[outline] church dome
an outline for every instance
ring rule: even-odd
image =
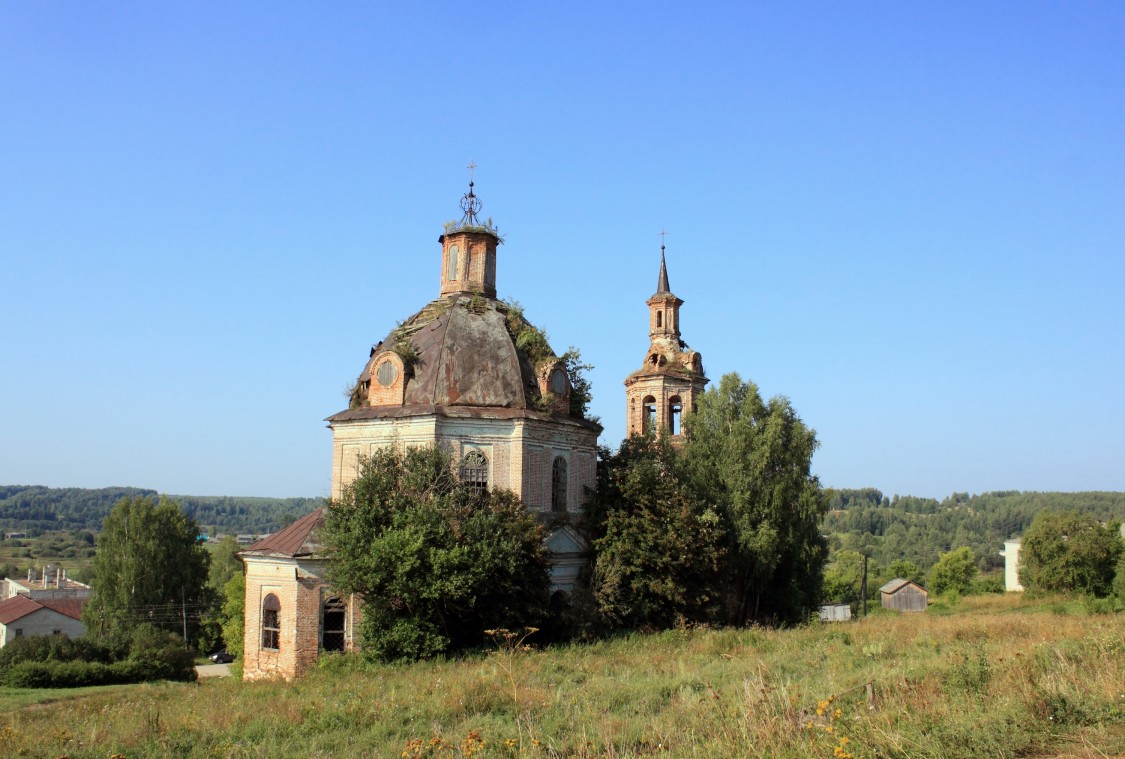
[[[329,418],[331,422],[439,413],[446,416],[537,417],[597,426],[583,418],[584,408],[571,411],[571,385],[565,364],[549,346],[545,333],[525,320],[520,305],[496,300],[496,250],[503,241],[490,219],[481,223],[476,215],[481,206],[471,187],[460,204],[465,214],[459,223],[449,222],[438,241],[441,245],[439,297],[408,318],[372,349],[367,363],[351,391],[349,408]]]
[[[403,415],[411,413],[428,413],[438,407],[458,407],[482,409],[506,409],[569,416],[569,381],[562,361],[553,353],[543,333],[525,320],[520,307],[476,294],[456,293],[431,302],[403,322],[371,349],[370,357],[351,394],[350,409],[331,419]]]

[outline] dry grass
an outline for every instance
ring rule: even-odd
[[[878,615],[859,622],[784,630],[686,630],[510,655],[500,652],[457,661],[360,670],[338,664],[292,684],[208,680],[195,685],[167,684],[141,686],[0,714],[0,755],[58,757],[230,756],[607,757],[831,756],[843,757],[1116,756],[1125,751],[1125,614],[1088,616],[1076,605],[1029,602],[1021,597],[970,599],[950,615]],[[869,710],[863,684],[874,682],[878,708]]]

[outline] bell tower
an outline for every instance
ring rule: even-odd
[[[703,372],[701,355],[688,347],[681,337],[679,312],[683,302],[670,291],[664,245],[662,240],[660,268],[656,292],[646,301],[649,309],[649,331],[650,345],[642,366],[625,380],[627,410],[627,435],[642,435],[650,432],[659,436],[670,435],[674,443],[683,439],[682,421],[684,413],[694,410],[696,398],[703,392],[708,381]]]
[[[472,174],[475,164],[469,163],[470,175],[469,191],[462,197],[460,205],[464,215],[459,222],[451,222],[446,225],[445,233],[438,238],[442,248],[440,296],[458,293],[479,293],[489,298],[496,299],[496,262],[497,248],[501,240],[490,219],[482,222],[478,216],[482,206],[480,199],[475,195]]]

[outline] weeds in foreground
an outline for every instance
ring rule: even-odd
[[[531,720],[520,699],[516,670],[518,659],[522,656],[531,652],[533,648],[525,641],[540,630],[534,627],[527,627],[515,632],[504,628],[486,630],[485,634],[496,644],[499,665],[506,675],[511,689],[512,701],[516,709],[516,724],[518,736],[517,745],[522,748],[524,728],[526,726],[529,737],[533,735]]]
[[[115,753],[130,757],[395,756],[453,759],[628,758],[675,756],[859,757],[1099,756],[1125,753],[1125,614],[1053,613],[1045,601],[1036,608],[1010,598],[969,604],[950,616],[881,616],[843,625],[815,625],[787,630],[680,630],[529,651],[525,631],[500,632],[495,652],[453,661],[321,670],[292,683],[222,681],[140,685],[0,714],[0,756],[103,758]],[[877,690],[879,708],[871,709],[863,686],[871,681]]]

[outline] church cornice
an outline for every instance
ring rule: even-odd
[[[596,422],[582,418],[570,416],[557,416],[529,409],[493,407],[416,405],[405,406],[363,406],[342,411],[329,417],[325,421],[331,423],[381,419],[393,419],[432,416],[450,418],[496,420],[524,419],[572,426],[601,432],[602,426]]]

